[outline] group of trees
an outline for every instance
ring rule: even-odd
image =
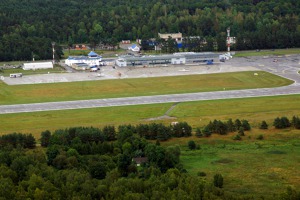
[[[230,27],[232,36],[237,37],[236,49],[250,49],[300,47],[299,13],[300,3],[294,0],[266,1],[258,1],[246,0],[242,1],[232,0],[211,1],[203,0],[191,0],[185,1],[167,0],[163,1],[145,0],[130,1],[124,0],[112,0],[107,2],[99,1],[64,1],[54,0],[50,3],[42,0],[31,0],[25,1],[7,0],[0,3],[0,56],[1,60],[31,60],[34,54],[36,59],[51,59],[51,41],[68,46],[78,43],[88,43],[94,46],[100,43],[114,45],[122,39],[143,39],[156,38],[158,33],[171,33],[180,32],[185,36],[199,36],[206,39],[206,46],[198,47],[198,51],[207,50],[216,50],[221,51],[226,49],[226,29]],[[57,50],[58,58],[61,52]]]
[[[278,118],[280,117],[275,118],[273,124],[275,128],[280,129],[291,127],[291,126],[295,128],[296,129],[300,129],[300,120],[298,116],[293,116],[291,120],[290,120],[286,117],[282,117]]]
[[[9,134],[0,136],[0,148],[6,147],[7,146],[11,146],[15,148],[17,147],[24,148],[35,148],[36,146],[36,141],[32,134],[31,134],[13,133],[11,134]]]
[[[241,120],[237,119],[234,121],[231,119],[230,119],[225,122],[219,121],[221,120],[214,120],[209,122],[209,124],[205,126],[202,130],[199,128],[196,129],[196,136],[199,137],[205,136],[207,137],[214,133],[222,135],[228,134],[226,133],[230,132],[236,132],[236,131],[240,132],[247,131],[251,130],[251,127],[248,121],[246,120]]]
[[[164,141],[172,137],[187,137],[192,135],[192,127],[185,122],[179,122],[175,124],[167,126],[163,124],[159,123],[141,124],[135,126],[133,125],[120,125],[117,129],[113,126],[105,126],[101,129],[92,127],[78,127],[70,128],[63,130],[57,130],[52,134],[48,131],[42,132],[41,137],[41,145],[46,147],[50,144],[67,145],[71,144],[74,139],[82,142],[86,144],[97,143],[101,143],[109,141],[114,141],[118,139],[120,141],[126,141],[128,137],[135,134],[142,138],[149,140],[153,140]],[[87,150],[89,148],[83,148]]]

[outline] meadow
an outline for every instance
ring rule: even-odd
[[[258,71],[251,71],[247,72],[239,72],[199,75],[191,75],[168,77],[158,77],[143,79],[143,78],[111,80],[91,81],[60,83],[43,84],[21,85],[14,85],[10,86],[0,81],[0,104],[10,104],[31,103],[78,100],[136,96],[156,95],[165,94],[174,94],[200,92],[219,91],[224,89],[229,90],[233,90],[257,88],[263,88],[278,87],[288,85],[292,83],[292,81],[266,72]],[[258,76],[254,76],[254,73],[258,73]]]

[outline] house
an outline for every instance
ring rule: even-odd
[[[180,33],[165,33],[167,34],[158,33],[159,38],[164,39],[166,42],[170,36],[173,40],[174,38],[177,43],[181,43],[182,41],[182,33],[178,32]]]
[[[148,158],[146,157],[136,157],[131,160],[135,163],[136,163],[137,166],[139,166],[144,163],[148,163]]]
[[[139,52],[140,51],[140,47],[135,44],[133,44],[133,45],[128,47],[128,51],[129,50],[136,52]]]

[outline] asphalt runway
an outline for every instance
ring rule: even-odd
[[[300,76],[298,72],[300,71],[300,62],[299,55],[292,55],[294,56],[276,57],[275,56],[269,57],[254,57],[234,59],[230,61],[232,65],[238,65],[241,63],[250,65],[264,71],[267,71],[280,76],[290,79],[294,81],[293,85],[275,88],[252,89],[244,90],[237,90],[210,92],[166,95],[146,96],[136,97],[116,98],[89,100],[73,101],[57,102],[10,105],[0,105],[0,114],[31,112],[58,110],[77,109],[90,108],[103,107],[122,106],[135,105],[180,102],[184,102],[206,100],[226,99],[237,98],[246,98],[251,97],[270,96],[300,94]]]

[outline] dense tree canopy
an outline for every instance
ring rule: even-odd
[[[30,60],[33,56],[37,59],[51,59],[51,41],[68,46],[77,43],[88,43],[93,46],[102,43],[114,44],[123,39],[134,39],[139,38],[143,39],[156,38],[158,33],[175,32],[180,32],[185,36],[200,36],[206,39],[209,48],[203,50],[225,50],[226,28],[231,27],[231,35],[237,37],[236,49],[277,48],[300,47],[300,29],[299,24],[300,2],[295,0],[264,1],[254,0],[223,0],[219,1],[197,0],[180,1],[176,0],[166,0],[162,1],[152,0],[141,0],[81,1],[77,0],[69,1],[52,0],[54,1],[35,0],[19,1],[13,0],[1,1],[0,8],[0,60]],[[60,51],[56,51],[57,57],[59,57]],[[218,45],[213,47],[213,42]]]

